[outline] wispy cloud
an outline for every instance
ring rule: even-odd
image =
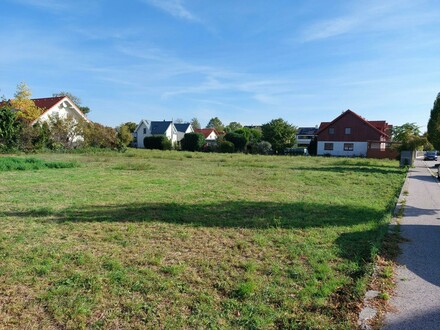
[[[70,6],[66,1],[54,0],[17,0],[15,1],[21,4],[26,5],[27,5],[47,10],[54,11],[61,11],[70,8]]]
[[[200,19],[197,17],[186,8],[185,7],[182,0],[142,0],[145,2],[153,6],[162,10],[175,17],[191,21],[200,22]]]
[[[368,3],[360,2],[354,5],[352,4],[345,9],[346,13],[337,17],[317,21],[308,26],[303,30],[301,39],[305,42],[319,40],[351,33],[368,31],[389,30],[396,29],[410,25],[427,23],[438,16],[427,17],[425,12],[421,17],[413,10],[418,6],[418,1],[398,0],[400,1],[393,0],[385,2],[376,0]]]

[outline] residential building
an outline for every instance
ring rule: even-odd
[[[315,137],[318,130],[318,127],[299,127],[297,133],[296,138],[297,146],[300,147],[308,147],[310,143]]]
[[[322,122],[317,132],[317,155],[347,156],[354,156],[367,157],[368,149],[374,149],[382,151],[386,151],[390,138],[390,133],[392,126],[385,121],[369,121],[350,110],[347,110],[330,122]]]

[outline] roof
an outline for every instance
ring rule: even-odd
[[[211,133],[214,132],[218,137],[219,135],[219,133],[213,128],[206,128],[202,129],[197,129],[193,130],[197,133],[200,133],[204,135],[205,138],[208,138]]]
[[[374,130],[383,135],[387,137],[389,136],[386,131],[386,129],[390,126],[384,121],[369,121],[352,111],[352,110],[349,109],[345,111],[331,122],[322,122],[320,126],[318,132],[317,130],[316,135],[318,135],[324,130],[336,122],[344,116],[351,114],[353,115],[362,121],[369,126]],[[376,127],[378,123],[382,123],[384,125],[380,127],[381,128]]]
[[[174,122],[170,121],[151,121],[151,133],[152,135],[159,134],[165,134],[170,125]]]
[[[45,110],[49,109],[53,107],[65,97],[66,96],[59,96],[59,97],[39,98],[35,99],[31,99],[37,107]]]
[[[174,125],[176,129],[178,132],[182,132],[185,133],[187,131],[191,124],[189,123],[175,123]]]
[[[299,127],[298,130],[297,135],[315,135],[318,130],[318,128],[314,127]]]

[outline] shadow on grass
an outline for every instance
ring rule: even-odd
[[[339,226],[350,226],[370,222],[380,222],[387,210],[379,211],[371,208],[342,205],[333,205],[308,202],[277,203],[267,202],[253,202],[235,201],[203,204],[151,203],[96,206],[87,206],[79,208],[68,208],[58,212],[54,212],[49,209],[41,209],[18,212],[0,212],[5,216],[28,217],[46,217],[48,221],[67,222],[159,222],[209,227],[244,228],[301,228]]]
[[[346,166],[340,165],[335,166],[322,166],[314,168],[315,167],[295,167],[290,169],[297,171],[308,171],[327,172],[344,173],[348,172],[352,172],[362,174],[370,173],[371,174],[382,174],[386,175],[393,174],[403,174],[405,170],[404,169],[376,166],[363,166],[355,165],[351,166],[345,165]]]

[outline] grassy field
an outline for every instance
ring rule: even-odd
[[[125,153],[69,154],[41,154],[32,156],[46,162],[62,162],[75,165],[17,169],[0,169],[0,328],[40,328],[44,329],[75,328],[105,329],[238,328],[347,329],[355,327],[355,314],[372,269],[371,259],[377,251],[405,175],[396,162],[361,159],[282,157],[129,150]]]

